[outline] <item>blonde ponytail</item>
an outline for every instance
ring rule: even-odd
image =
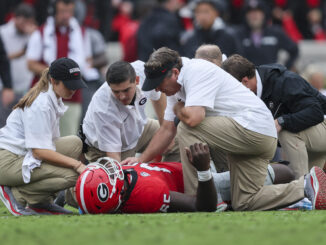
[[[45,92],[48,90],[49,86],[50,79],[49,74],[49,68],[45,68],[47,69],[43,70],[41,78],[39,80],[34,87],[30,89],[24,97],[20,99],[18,103],[12,108],[14,109],[19,108],[23,109],[26,107],[30,107],[34,101],[40,93],[41,92]]]

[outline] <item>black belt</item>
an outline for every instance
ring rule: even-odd
[[[86,136],[83,132],[83,128],[82,126],[84,125],[80,124],[78,132],[78,136],[82,141],[83,145],[82,149],[82,153],[87,153],[88,151],[88,146],[85,141],[86,141]]]

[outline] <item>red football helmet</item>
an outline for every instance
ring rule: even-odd
[[[79,177],[76,184],[76,195],[79,206],[84,213],[96,214],[103,213],[112,213],[116,211],[120,206],[122,202],[121,192],[124,190],[124,174],[121,166],[118,161],[108,157],[104,157],[97,160],[97,162],[91,163],[87,166],[87,168]]]

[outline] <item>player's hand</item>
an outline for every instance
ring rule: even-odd
[[[4,107],[6,107],[10,105],[14,100],[15,96],[13,89],[9,88],[4,88],[2,91],[2,103]]]
[[[194,144],[189,147],[191,148],[185,148],[189,162],[198,170],[196,171],[205,171],[209,169],[210,167],[210,157],[209,148],[207,144],[197,143]]]
[[[141,160],[137,157],[129,157],[119,163],[122,165],[130,165],[135,163],[139,163],[140,161]]]

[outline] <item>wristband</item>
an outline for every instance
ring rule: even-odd
[[[205,171],[197,171],[198,179],[198,181],[202,182],[209,181],[211,178],[212,180],[212,174],[210,169],[209,169]]]

